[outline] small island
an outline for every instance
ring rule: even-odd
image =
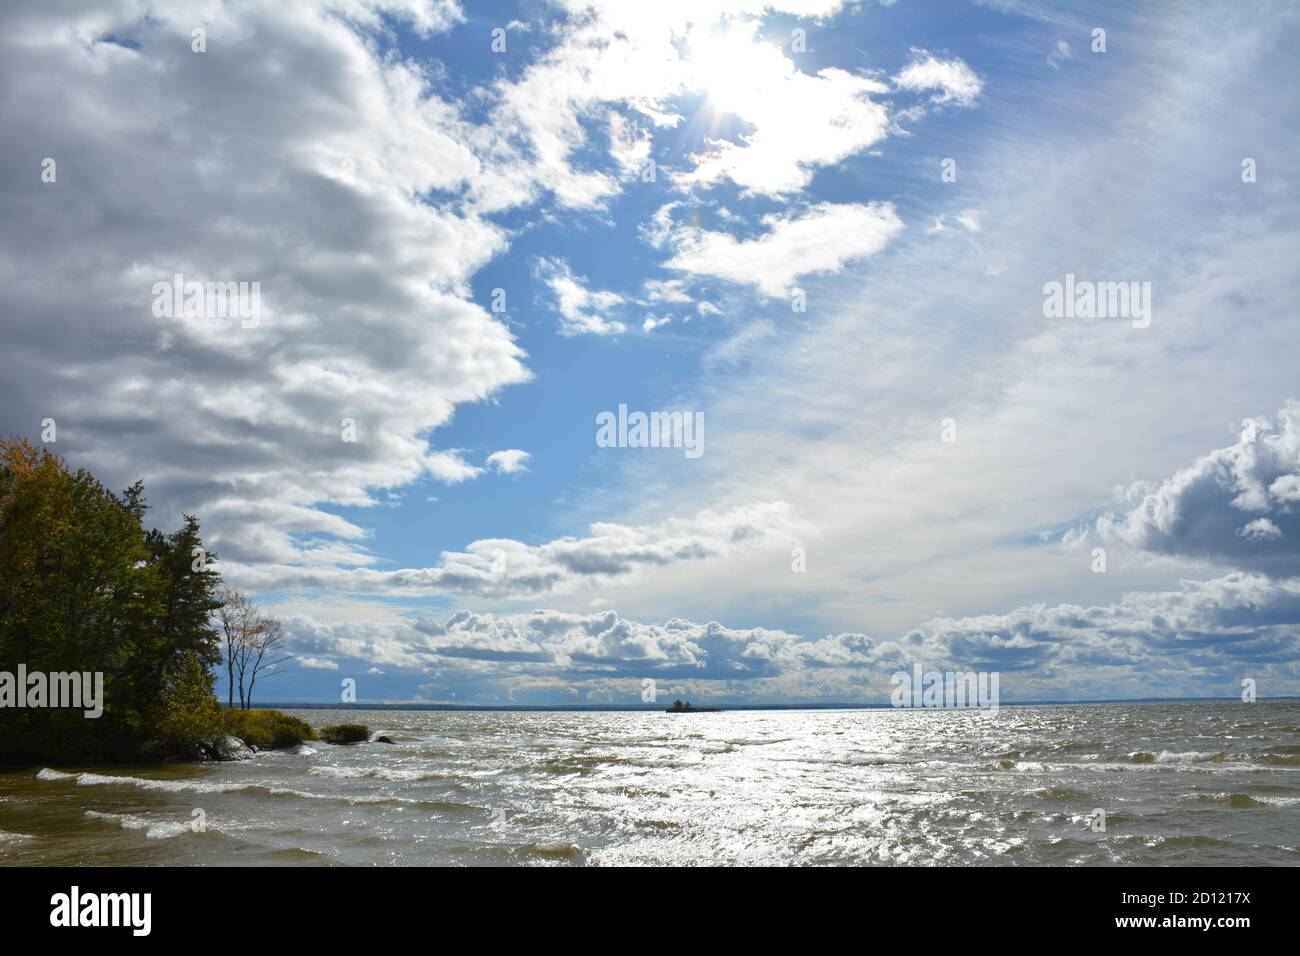
[[[666,709],[666,713],[710,713],[719,712],[721,708],[695,707],[688,701],[687,703],[677,698],[672,706]]]

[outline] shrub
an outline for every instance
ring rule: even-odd
[[[333,744],[345,744],[368,741],[370,736],[370,729],[364,724],[341,724],[327,726],[320,729],[320,739]]]
[[[315,730],[305,721],[273,709],[251,710],[225,709],[222,714],[227,732],[248,744],[261,750],[293,747],[306,741],[318,739]]]

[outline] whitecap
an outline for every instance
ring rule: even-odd
[[[118,823],[123,829],[135,831],[144,830],[147,839],[166,839],[181,835],[192,830],[190,822],[164,821],[152,821],[143,817],[129,814],[118,814],[87,810],[84,814],[93,819],[99,819]]]
[[[254,785],[230,783],[212,783],[199,780],[166,780],[124,776],[116,776],[85,772],[73,774],[60,772],[46,768],[37,773],[37,779],[50,781],[61,780],[74,780],[79,785],[129,785],[148,790],[179,792],[221,793],[225,792],[247,790]]]

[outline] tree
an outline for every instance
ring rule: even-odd
[[[70,471],[58,456],[23,439],[0,440],[0,672],[15,673],[20,663],[30,672],[103,674],[103,716],[87,720],[82,711],[64,707],[13,708],[0,721],[0,761],[35,759],[108,759],[137,757],[143,744],[164,741],[163,718],[185,700],[212,693],[211,665],[221,657],[217,636],[209,621],[215,601],[216,575],[190,556],[202,547],[197,518],[187,515],[180,530],[169,535],[143,527],[147,506],[140,482],[116,496],[85,470]]]
[[[281,620],[263,615],[258,607],[247,595],[235,588],[226,588],[220,594],[221,603],[215,614],[223,636],[228,677],[228,707],[233,708],[234,692],[238,688],[240,709],[251,709],[253,690],[258,679],[273,676],[278,666],[292,657],[279,654],[286,639]]]
[[[292,655],[277,656],[285,637],[282,620],[267,617],[259,619],[259,625],[252,639],[248,657],[250,665],[245,709],[251,708],[254,686],[260,674],[270,677],[276,674],[278,665],[291,659]]]
[[[233,708],[233,699],[236,685],[235,672],[239,670],[240,707],[244,708],[243,675],[243,663],[250,637],[258,623],[258,608],[240,589],[226,588],[221,590],[218,596],[220,603],[215,613],[222,633],[228,678],[228,708]]]

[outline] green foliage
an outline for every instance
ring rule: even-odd
[[[317,740],[317,734],[311,725],[302,720],[272,709],[257,710],[223,709],[220,713],[226,732],[259,749],[277,749],[295,746],[309,740]]]
[[[153,736],[144,755],[165,759],[184,759],[213,751],[217,742],[229,732],[222,718],[223,714],[212,693],[212,680],[207,669],[197,657],[191,655],[183,664],[168,690]]]
[[[0,672],[16,673],[20,662],[31,672],[101,672],[104,676],[103,715],[88,720],[80,710],[46,707],[5,709],[0,716],[0,763],[33,760],[113,760],[139,757],[144,746],[167,752],[207,738],[220,727],[207,703],[212,694],[211,665],[221,658],[217,636],[210,624],[219,577],[206,566],[215,556],[194,557],[201,545],[198,520],[187,515],[181,529],[169,535],[143,528],[146,507],[140,483],[115,496],[83,469],[71,473],[57,456],[24,440],[0,440]]]
[[[368,741],[370,736],[370,730],[365,724],[348,724],[332,725],[321,728],[319,732],[320,738],[326,742],[334,744],[345,744]]]

